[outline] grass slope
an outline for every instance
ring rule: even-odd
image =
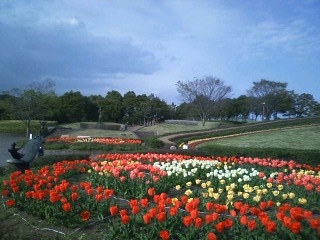
[[[320,125],[318,126],[310,126],[296,127],[288,129],[270,131],[268,132],[258,133],[241,136],[230,137],[223,139],[215,140],[206,142],[198,145],[198,147],[217,145],[229,146],[240,147],[275,148],[283,148],[306,149],[319,149],[320,143]]]

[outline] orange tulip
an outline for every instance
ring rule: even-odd
[[[148,191],[148,195],[150,196],[154,196],[155,194],[155,189],[153,188],[149,188]]]
[[[143,215],[143,219],[145,224],[149,224],[151,222],[152,216],[150,213],[147,213]]]
[[[194,219],[194,224],[196,228],[200,228],[201,227],[203,222],[201,218],[199,217],[198,217]]]
[[[122,215],[121,218],[122,223],[125,224],[125,225],[129,223],[130,219],[131,218],[127,215]]]
[[[164,222],[166,219],[166,213],[165,212],[161,212],[157,214],[156,217],[159,222]]]
[[[72,207],[71,208],[71,204],[69,203],[64,203],[62,206],[63,210],[66,212],[70,212]]]
[[[113,216],[117,215],[118,211],[119,211],[118,206],[114,205],[116,206],[111,206],[109,209],[111,215]]]
[[[222,232],[224,229],[224,223],[222,222],[220,222],[216,224],[215,223],[215,227],[218,232]]]
[[[80,213],[81,219],[84,221],[88,221],[90,218],[90,212],[88,211],[84,211]]]
[[[187,227],[191,226],[193,222],[193,219],[189,216],[185,216],[183,219],[183,224]]]
[[[161,230],[160,232],[160,236],[162,240],[168,240],[170,238],[170,234],[169,231],[165,230]]]
[[[17,202],[13,199],[10,199],[6,201],[6,205],[9,207],[13,207],[16,203]]]
[[[217,240],[218,239],[216,235],[212,232],[210,232],[209,234],[208,232],[207,239],[208,240]]]
[[[248,229],[251,231],[257,228],[257,224],[255,220],[253,219],[251,220],[249,220],[248,223]]]

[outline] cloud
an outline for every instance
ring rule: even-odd
[[[85,23],[74,17],[51,21],[47,20],[30,26],[29,23],[1,22],[0,39],[0,63],[1,77],[4,83],[3,87],[12,86],[15,81],[17,85],[23,81],[34,81],[46,76],[50,76],[56,79],[75,79],[89,81],[101,75],[122,73],[129,74],[137,74],[146,75],[151,74],[160,68],[160,62],[153,53],[143,47],[134,45],[130,41],[126,40],[112,39],[112,37],[102,36],[94,36],[87,31]]]
[[[244,94],[254,81],[258,81],[262,78],[288,82],[290,86],[297,86],[302,79],[311,79],[303,87],[309,86],[318,81],[319,71],[317,67],[320,53],[320,32],[316,23],[320,21],[317,13],[318,1],[298,2],[289,0],[284,2],[273,0],[267,2],[261,1],[250,1],[232,2],[203,0],[177,1],[166,0],[160,1],[141,0],[137,2],[128,0],[116,1],[91,0],[87,1],[70,0],[66,1],[2,0],[0,4],[0,73],[1,89],[21,86],[30,81],[37,81],[47,77],[55,80],[58,94],[73,90],[86,95],[99,94],[104,95],[109,91],[114,90],[124,93],[131,91],[148,94],[152,93],[171,102],[177,100],[176,82],[211,76],[217,77],[223,80],[234,89],[234,97]],[[316,91],[310,88],[302,91],[307,92]]]

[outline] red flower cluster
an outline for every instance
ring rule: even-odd
[[[65,142],[69,143],[86,142],[94,142],[104,144],[113,145],[132,144],[140,144],[143,142],[139,139],[120,138],[104,137],[61,137],[59,138],[57,137],[47,138],[46,142],[50,143],[51,142]]]

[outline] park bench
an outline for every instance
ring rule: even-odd
[[[11,154],[13,158],[6,161],[8,163],[15,165],[19,170],[23,172],[27,169],[30,169],[30,163],[35,159],[36,155],[41,153],[43,151],[42,146],[44,142],[44,138],[40,136],[30,139],[27,143],[21,150],[21,152],[17,152],[21,148],[15,148],[16,143],[13,143],[11,148],[7,150],[11,153]]]

